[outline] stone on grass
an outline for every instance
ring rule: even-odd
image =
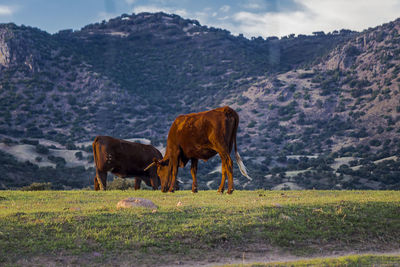
[[[117,203],[117,208],[129,208],[142,207],[152,209],[157,209],[157,207],[152,201],[147,199],[141,198],[130,197],[122,200]]]

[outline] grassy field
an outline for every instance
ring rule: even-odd
[[[394,267],[399,266],[400,262],[400,256],[391,256],[363,255],[355,255],[353,256],[349,256],[334,258],[325,258],[323,259],[319,258],[307,260],[303,260],[282,262],[258,263],[245,264],[241,264],[223,265],[221,266],[230,267],[282,267],[286,266],[295,267],[304,267],[337,266],[355,267],[366,266],[383,266],[387,267],[391,266]]]
[[[213,191],[201,191],[197,195],[185,190],[167,194],[144,190],[140,191],[109,191],[105,192],[83,191],[43,191],[37,192],[15,191],[0,191],[0,265],[29,265],[33,263],[40,265],[97,265],[159,265],[228,263],[235,259],[239,262],[246,254],[246,260],[263,255],[321,256],[351,252],[385,252],[398,250],[400,246],[400,191],[235,191],[233,195],[220,195]],[[127,197],[143,197],[151,200],[158,206],[158,210],[140,209],[116,209],[117,202]]]

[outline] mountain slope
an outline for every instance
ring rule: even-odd
[[[357,186],[363,188],[377,188],[376,182],[399,184],[399,163],[397,159],[389,156],[399,155],[400,81],[400,49],[400,19],[396,21],[361,33],[336,48],[314,65],[306,69],[298,68],[288,72],[261,79],[251,85],[243,95],[248,101],[242,105],[237,102],[232,106],[242,110],[241,117],[249,122],[247,127],[253,129],[248,131],[250,138],[244,143],[251,143],[250,150],[262,155],[274,155],[290,170],[319,170],[303,160],[290,160],[291,155],[326,155],[324,161],[318,164],[321,172],[314,181],[310,178],[315,174],[301,174],[294,178],[284,179],[282,181],[302,180],[303,186],[307,187],[314,182],[320,188],[319,181],[330,175],[330,187],[338,185],[340,189],[345,183],[338,180],[337,176],[342,175],[342,181],[356,177],[356,182],[351,182],[353,187],[357,181],[364,178]],[[375,161],[382,158],[395,159],[389,166],[376,166]],[[349,161],[342,166],[343,170],[337,170],[341,166],[332,163],[341,161],[338,157],[350,157]],[[225,103],[235,102],[235,99],[227,99]],[[284,174],[277,167],[274,172]],[[277,166],[276,162],[272,162],[271,167]],[[358,168],[349,169],[349,164]],[[333,165],[337,166],[332,170]]]
[[[399,185],[398,179],[383,178],[398,175],[397,161],[399,138],[398,114],[400,110],[399,93],[399,20],[360,33],[343,30],[327,34],[319,32],[311,36],[289,36],[280,39],[272,37],[247,39],[231,35],[228,31],[203,26],[194,20],[183,19],[177,15],[143,13],[135,15],[123,15],[105,22],[89,25],[76,32],[67,30],[51,35],[34,28],[4,24],[0,25],[0,128],[5,152],[18,151],[4,147],[30,145],[35,150],[51,149],[41,157],[34,153],[30,162],[36,167],[47,161],[63,172],[72,166],[68,164],[70,159],[54,150],[72,150],[87,168],[91,163],[90,142],[98,134],[126,138],[139,137],[148,139],[157,146],[164,146],[169,127],[176,116],[183,113],[195,112],[229,104],[240,114],[239,148],[254,179],[250,184],[245,178],[235,174],[237,188],[271,188],[275,186],[299,186],[303,188],[391,188]],[[214,188],[219,184],[220,176],[216,167],[221,160],[216,158],[199,166],[200,188]],[[25,185],[24,174],[12,175],[11,167],[2,174],[3,187]],[[51,181],[59,186],[66,185],[77,187],[78,183],[59,182],[55,174],[50,175],[29,169],[33,180]],[[371,170],[379,169],[376,160],[390,157],[394,162],[386,162],[381,173],[374,174]],[[87,177],[91,170],[82,171],[79,176],[84,187],[93,179]],[[190,184],[189,171],[184,168],[179,174],[185,186]],[[19,165],[4,154],[0,159],[11,166]],[[27,160],[14,153],[18,161]],[[368,176],[364,169],[370,166]]]

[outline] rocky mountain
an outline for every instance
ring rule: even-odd
[[[246,39],[242,36],[233,36],[228,31],[200,25],[197,21],[163,13],[139,13],[120,17],[87,26],[78,31],[64,30],[52,35],[35,28],[5,24],[0,25],[0,148],[0,188],[11,188],[26,185],[34,181],[51,182],[55,188],[77,188],[90,186],[94,175],[90,144],[96,135],[110,135],[120,138],[140,138],[161,148],[165,145],[169,127],[176,116],[183,113],[196,112],[228,104],[237,110],[241,118],[238,136],[239,148],[253,179],[249,181],[235,169],[236,187],[245,189],[270,188],[400,188],[399,154],[400,114],[400,19],[362,32],[343,30],[330,33],[316,32],[310,36],[305,35]],[[220,180],[219,165],[221,160],[217,157],[199,166],[199,188],[217,188]],[[184,187],[191,185],[189,171],[187,167],[178,173]]]

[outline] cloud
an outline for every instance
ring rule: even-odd
[[[0,5],[0,16],[9,16],[13,14],[14,12],[14,8],[13,8],[10,6]]]
[[[279,35],[280,31],[279,23],[276,20],[276,16],[272,13],[257,14],[255,13],[247,12],[242,12],[234,13],[233,20],[239,24],[231,31],[235,34],[243,33],[246,37],[259,36],[264,36]]]
[[[166,7],[162,7],[151,5],[146,5],[144,6],[138,6],[133,8],[133,13],[150,12],[150,13],[163,12],[171,14],[176,14],[182,17],[188,17],[188,12],[184,9],[175,9]]]
[[[340,28],[349,28],[353,30],[358,30],[360,31],[369,27],[373,27],[395,19],[400,15],[400,2],[397,0],[386,0],[382,1],[370,0],[359,0],[355,1],[337,0],[322,1],[314,0],[296,0],[299,2],[305,7],[306,12],[314,14],[317,27],[323,27],[327,30],[331,31]],[[311,24],[311,21],[306,21],[310,24]]]
[[[216,18],[221,21],[226,20],[228,20],[232,18],[229,16],[226,16],[222,17]]]
[[[284,36],[292,33],[299,34],[310,34],[315,31],[323,31],[328,32],[345,28],[348,29],[360,31],[369,27],[373,27],[393,20],[400,16],[400,2],[396,0],[374,1],[376,0],[355,0],[351,1],[343,0],[294,0],[301,8],[289,11],[280,11],[257,13],[244,11],[235,13],[233,17],[234,27],[231,31],[236,34],[241,33],[248,37],[257,36]]]
[[[225,13],[229,11],[230,10],[230,6],[229,5],[225,5],[221,7],[220,10],[221,11]]]
[[[110,19],[118,16],[118,14],[106,12],[99,12],[97,16],[98,16],[99,20],[104,20],[108,21]]]
[[[243,3],[240,6],[245,9],[254,9],[254,10],[262,8],[263,5],[261,4],[257,1],[251,1]]]

